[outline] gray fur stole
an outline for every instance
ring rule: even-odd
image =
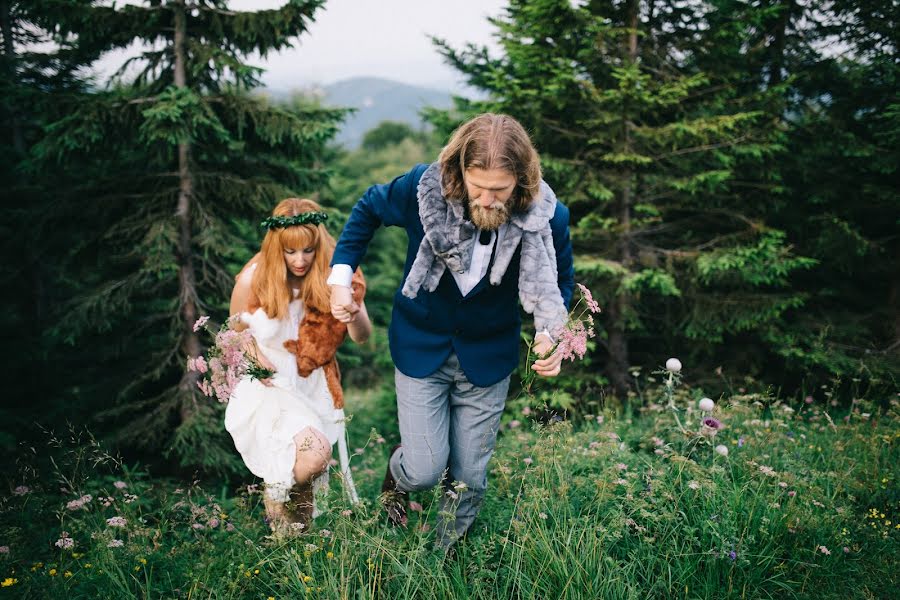
[[[558,200],[549,186],[541,181],[539,196],[527,212],[511,214],[505,234],[498,244],[488,279],[491,285],[499,285],[518,246],[522,245],[518,283],[519,297],[524,310],[533,315],[536,331],[546,330],[555,335],[565,325],[567,313],[558,284],[557,264],[550,223]],[[406,297],[415,298],[421,288],[431,292],[436,289],[446,269],[459,273],[465,272],[470,264],[476,227],[464,218],[463,202],[445,199],[442,188],[440,165],[436,162],[429,166],[422,176],[418,185],[418,210],[425,234],[402,290]]]

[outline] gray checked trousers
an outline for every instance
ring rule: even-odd
[[[509,377],[489,387],[479,387],[470,383],[461,369],[457,356],[454,352],[435,373],[424,378],[412,378],[395,369],[395,378],[401,446],[391,457],[390,470],[401,491],[427,490],[443,482],[441,501],[436,530],[438,546],[447,548],[463,536],[472,524],[479,510],[487,484],[487,466],[493,451],[510,381]]]

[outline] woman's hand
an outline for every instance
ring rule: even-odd
[[[351,288],[340,285],[331,285],[331,314],[339,321],[345,323],[351,323],[356,317],[360,310],[360,306],[353,301]]]
[[[364,302],[358,306],[357,312],[354,316],[351,321],[347,323],[348,334],[355,343],[361,344],[367,341],[372,332],[372,327],[365,304]]]
[[[562,357],[558,352],[554,352],[548,356],[546,356],[553,348],[553,343],[550,337],[544,333],[538,333],[535,337],[535,342],[532,349],[537,356],[541,357],[532,364],[531,368],[539,375],[546,377],[554,377],[558,375],[561,369]]]

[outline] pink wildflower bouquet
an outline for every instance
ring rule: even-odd
[[[580,297],[569,313],[569,317],[561,330],[555,332],[557,340],[556,344],[550,353],[556,352],[560,353],[563,359],[573,361],[577,359],[583,359],[587,351],[587,339],[595,337],[593,314],[599,313],[601,309],[598,303],[593,297],[591,291],[581,283],[576,283],[580,293]],[[531,388],[536,377],[536,373],[529,368],[523,379],[522,386],[526,393],[531,393]],[[533,342],[529,347],[526,365],[531,363]]]
[[[204,376],[196,384],[206,397],[216,397],[219,402],[226,403],[237,385],[244,376],[262,380],[272,377],[274,373],[260,365],[256,357],[245,350],[253,345],[253,339],[249,330],[237,331],[231,328],[232,320],[228,319],[214,335],[214,343],[206,356],[188,357],[186,370],[196,372]],[[207,327],[209,316],[201,316],[193,326],[195,332],[202,328],[212,334]]]

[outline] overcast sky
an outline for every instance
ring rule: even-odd
[[[430,34],[445,39],[454,47],[460,48],[469,41],[496,49],[491,36],[493,29],[486,17],[499,15],[506,0],[328,0],[323,9],[317,12],[308,32],[300,37],[294,48],[277,54],[270,54],[264,61],[257,58],[249,61],[266,69],[263,81],[267,86],[280,89],[302,88],[359,76],[374,76],[442,89],[458,89],[461,82],[457,72],[445,65],[429,40]],[[229,7],[236,10],[257,10],[277,7],[284,3],[277,0],[231,0]],[[98,69],[101,77],[110,73],[123,62],[126,53],[116,53],[103,59]]]

